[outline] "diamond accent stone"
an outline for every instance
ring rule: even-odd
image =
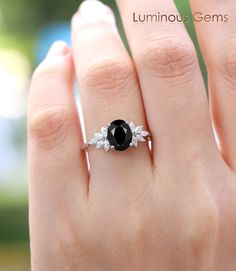
[[[98,141],[97,138],[96,139],[95,137],[91,139],[89,143],[92,145],[96,145]]]
[[[105,151],[108,151],[110,148],[110,144],[108,140],[104,140],[106,141],[103,141],[103,147]]]
[[[98,140],[104,139],[102,138],[104,137],[102,133],[95,133],[94,137]]]
[[[135,128],[135,133],[138,133],[136,134],[141,133],[142,129],[143,131],[143,126],[139,126]]]
[[[141,132],[141,134],[144,138],[145,137],[149,135],[149,132],[148,132],[144,130]]]
[[[133,136],[132,141],[132,146],[137,147],[138,147],[138,141],[137,137]]]
[[[146,141],[145,140],[141,134],[136,134],[136,137],[138,141],[142,142]]]
[[[101,149],[103,146],[103,141],[101,140],[102,141],[98,141],[96,145],[96,149]]]
[[[101,133],[105,139],[107,136],[107,129],[109,128],[106,127],[102,127],[101,129]]]
[[[138,126],[136,127],[132,121],[130,124],[130,126],[132,133],[132,141],[131,146],[137,147],[138,146],[138,142],[146,142],[145,137],[149,135],[149,133],[147,131],[143,130],[143,126]]]
[[[132,132],[133,134],[135,130],[135,125],[132,121],[130,124],[130,128]]]

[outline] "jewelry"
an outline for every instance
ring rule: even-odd
[[[123,151],[131,147],[138,147],[138,142],[145,142],[151,140],[149,132],[143,130],[143,126],[135,126],[134,122],[129,122],[122,120],[114,120],[109,124],[105,127],[101,127],[101,132],[95,133],[93,138],[89,142],[84,144],[81,148],[83,150],[89,149],[87,148],[94,145],[96,149],[102,149],[102,148],[106,151],[112,150]]]

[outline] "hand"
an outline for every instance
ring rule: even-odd
[[[215,13],[224,12],[229,14],[230,20],[228,24],[206,23],[196,25],[199,39],[208,70],[211,115],[220,139],[220,152],[215,141],[207,96],[194,47],[182,23],[133,23],[132,12],[139,14],[150,14],[160,11],[167,14],[178,14],[173,1],[137,0],[117,0],[133,57],[129,56],[119,37],[111,10],[97,1],[85,1],[74,16],[72,22],[73,50],[61,42],[55,43],[46,58],[34,74],[30,93],[28,117],[30,230],[32,271],[68,270],[89,271],[172,270],[191,271],[232,271],[236,269],[236,94],[236,55],[235,16],[236,2],[232,0],[225,2],[214,0],[192,0],[192,10]],[[122,152],[89,149],[89,171],[84,152],[79,149],[83,141],[73,93],[74,67],[79,88],[88,140],[103,126],[113,120],[120,118],[142,125],[151,132],[153,141],[152,154],[145,143]]]

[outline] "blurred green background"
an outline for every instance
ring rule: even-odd
[[[70,43],[70,19],[72,15],[77,9],[81,1],[63,0],[0,0],[0,104],[0,271],[23,271],[30,270],[29,263],[29,248],[27,206],[26,147],[26,107],[29,83],[31,74],[34,68],[43,58],[48,48],[54,40],[61,39]],[[202,60],[200,56],[192,23],[187,23],[187,28],[197,48],[205,80],[206,80],[206,73]],[[186,14],[190,13],[188,0],[176,0],[177,6],[181,14]],[[124,36],[119,16],[114,1],[110,0],[102,1],[111,6],[117,16],[117,22],[123,38]]]

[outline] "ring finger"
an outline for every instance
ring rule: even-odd
[[[115,19],[112,12],[109,8],[98,1],[85,1],[73,18],[72,23],[72,30],[73,48],[75,64],[85,122],[87,138],[89,139],[105,125],[116,119],[121,119],[133,122],[138,125],[145,125],[145,119],[140,91],[133,64],[118,34],[115,24]],[[144,168],[149,168],[145,163],[151,165],[150,160],[150,154],[147,144],[141,144],[138,149],[130,148],[124,152],[96,150],[90,148],[89,155],[91,170],[91,177],[90,181],[99,189],[104,189],[103,180],[109,178],[109,187],[112,187],[113,180],[117,180],[117,173],[119,173],[119,182],[121,188],[124,183],[127,190],[129,186],[133,189],[133,184],[125,182],[129,179],[134,179],[136,183],[135,188],[138,184],[143,185],[143,180],[141,172]],[[133,177],[134,172],[138,172],[136,178]],[[119,184],[113,183],[117,190]],[[96,175],[96,181],[92,177]],[[106,177],[103,176],[105,171]]]

